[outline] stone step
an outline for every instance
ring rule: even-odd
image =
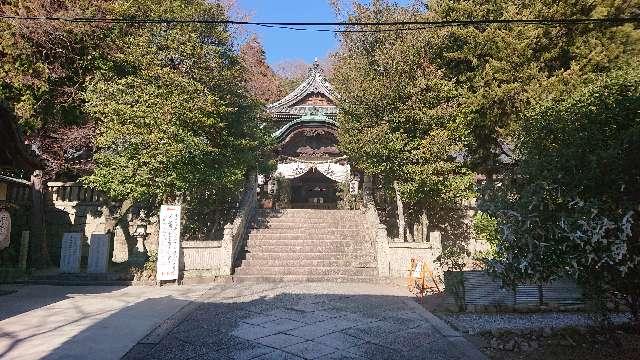
[[[292,242],[297,242],[302,240],[317,241],[361,241],[365,240],[363,236],[359,235],[339,234],[332,235],[328,234],[320,234],[290,233],[258,233],[258,234],[251,232],[248,237],[248,241],[255,240],[289,240]]]
[[[352,232],[359,232],[364,233],[363,228],[359,226],[349,227],[338,225],[329,225],[325,226],[314,224],[295,224],[270,224],[266,225],[254,224],[250,227],[251,232],[255,231],[268,233],[269,232],[306,232],[321,233],[343,231]]]
[[[242,263],[242,267],[311,267],[351,267],[353,263],[349,260],[312,260],[290,259],[283,260],[244,260]]]
[[[249,234],[257,234],[255,235],[264,234],[289,234],[310,235],[314,234],[323,235],[345,235],[352,236],[363,235],[362,229],[356,228],[349,229],[333,228],[323,228],[313,227],[303,228],[299,227],[283,228],[270,228],[252,228]]]
[[[284,282],[288,283],[297,282],[303,283],[308,282],[321,282],[344,283],[375,283],[379,282],[378,276],[342,276],[302,275],[274,275],[270,276],[262,275],[233,275],[233,282],[244,283],[280,283]]]
[[[247,246],[250,248],[256,246],[330,246],[334,245],[341,246],[356,246],[353,241],[344,239],[315,239],[315,237],[311,237],[304,239],[300,237],[295,239],[280,239],[275,237],[273,238],[252,238],[248,239]]]
[[[376,276],[377,268],[365,268],[343,267],[262,267],[245,267],[244,265],[234,271],[236,275],[258,275],[265,276],[279,275],[283,276],[292,275],[300,275],[345,276]]]
[[[349,245],[338,244],[316,245],[255,245],[251,244],[246,248],[249,253],[287,253],[291,254],[298,253],[352,253],[357,252],[364,253],[372,251],[372,247],[357,247]]]
[[[347,253],[342,252],[338,253],[295,253],[295,259],[303,261],[316,260],[341,260],[364,261],[371,261],[375,262],[375,256],[371,254]],[[290,253],[245,253],[244,255],[245,261],[263,260],[274,261],[285,261],[293,259]]]

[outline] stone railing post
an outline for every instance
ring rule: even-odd
[[[257,203],[257,188],[256,174],[250,174],[241,198],[238,214],[231,223],[225,225],[224,230],[224,234],[222,244],[222,252],[221,275],[231,275],[233,271],[233,264],[240,250],[245,245],[247,230],[254,215]]]
[[[386,226],[380,222],[379,218],[373,199],[373,191],[372,180],[370,176],[365,175],[363,185],[363,202],[365,211],[365,215],[367,223],[368,236],[370,237],[371,241],[375,243],[376,251],[376,257],[378,272],[379,277],[389,277],[389,240],[387,234]]]
[[[220,271],[220,275],[231,275],[232,270],[233,266],[233,232],[234,227],[232,223],[228,223],[230,224],[225,225],[223,238],[221,250],[222,250],[221,257]]]

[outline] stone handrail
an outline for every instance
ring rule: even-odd
[[[222,242],[222,263],[220,267],[221,275],[231,275],[233,270],[233,264],[240,250],[244,247],[248,230],[255,213],[257,204],[257,183],[255,174],[251,174],[248,180],[239,205],[239,209],[238,213],[233,221],[224,227],[224,234]]]
[[[94,203],[98,203],[102,201],[103,195],[98,191],[89,187],[84,186],[82,183],[76,182],[48,182],[46,188],[47,200],[54,203],[61,202],[75,202]]]
[[[390,276],[389,269],[389,240],[387,236],[386,226],[380,222],[379,216],[373,200],[371,179],[369,176],[365,176],[363,187],[363,211],[364,209],[366,219],[367,235],[371,241],[375,243],[376,249],[376,256],[378,271],[378,275],[381,277],[386,277]]]

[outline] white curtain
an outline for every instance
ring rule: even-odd
[[[316,164],[316,168],[322,173],[326,176],[335,181],[340,182],[349,182],[351,173],[350,164],[342,165],[335,163],[320,163]]]
[[[350,164],[342,165],[335,163],[326,162],[322,163],[300,162],[291,162],[289,163],[279,163],[275,175],[277,176],[281,176],[288,179],[295,178],[303,175],[311,169],[315,168],[326,176],[335,181],[340,182],[349,182],[351,173]]]
[[[277,167],[276,175],[281,176],[288,179],[295,178],[304,175],[307,171],[313,167],[313,164],[309,163],[295,162],[289,163],[279,163]]]

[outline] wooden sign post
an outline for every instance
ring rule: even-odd
[[[179,276],[180,233],[181,206],[177,205],[162,205],[160,213],[160,225],[157,270],[156,278],[159,283],[164,280],[178,280]]]

